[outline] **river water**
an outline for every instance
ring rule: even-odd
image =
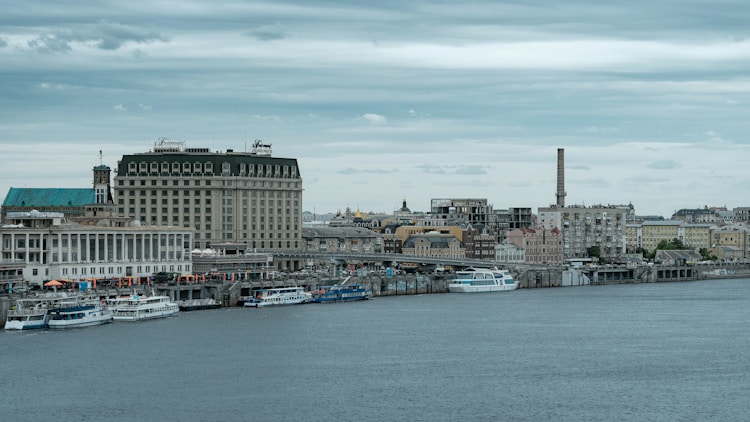
[[[431,421],[595,421],[610,420],[635,421],[747,421],[750,408],[750,279],[654,284],[594,286],[526,290],[486,294],[441,294],[376,298],[366,302],[257,309],[236,308],[182,313],[173,318],[135,323],[121,323],[64,331],[0,332],[0,413],[3,421]]]

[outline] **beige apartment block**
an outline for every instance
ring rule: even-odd
[[[563,247],[564,259],[588,257],[588,247],[599,246],[601,258],[615,258],[625,253],[626,238],[625,233],[626,216],[631,209],[624,206],[594,206],[590,207],[578,206],[563,207],[554,206],[538,209],[538,220],[541,227],[550,230],[556,227],[560,229],[563,235]]]

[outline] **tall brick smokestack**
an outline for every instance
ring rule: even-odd
[[[565,198],[566,194],[565,190],[564,171],[564,148],[558,148],[557,161],[557,181],[556,202],[557,206],[561,207],[565,207]]]

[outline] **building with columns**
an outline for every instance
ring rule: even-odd
[[[106,220],[100,220],[97,225],[80,224],[68,222],[63,213],[30,211],[9,213],[0,229],[0,260],[24,263],[23,279],[31,284],[42,285],[45,280],[56,279],[80,280],[127,277],[148,277],[157,272],[192,272],[190,250],[193,233],[193,228],[142,226],[135,224],[125,226],[108,224]]]

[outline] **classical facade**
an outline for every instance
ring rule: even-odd
[[[24,263],[23,279],[29,283],[42,285],[45,280],[56,279],[76,280],[127,277],[148,277],[157,272],[192,272],[189,248],[192,243],[193,230],[189,228],[169,227],[146,227],[135,224],[130,226],[112,225],[105,218],[94,225],[68,223],[62,213],[32,211],[8,213],[0,230],[0,260]]]
[[[526,263],[525,251],[517,246],[513,244],[497,244],[495,247],[496,252],[495,255],[495,261],[503,263]]]
[[[115,181],[115,201],[120,214],[152,226],[179,226],[196,230],[192,248],[201,249],[210,248],[214,243],[231,242],[245,243],[253,250],[268,252],[302,249],[302,180],[296,159],[271,157],[271,147],[257,140],[251,152],[237,152],[229,149],[225,152],[212,152],[207,148],[187,148],[183,142],[175,142],[162,139],[155,144],[153,151],[126,155],[119,161]],[[300,269],[299,262],[279,262],[275,264],[281,268]]]

